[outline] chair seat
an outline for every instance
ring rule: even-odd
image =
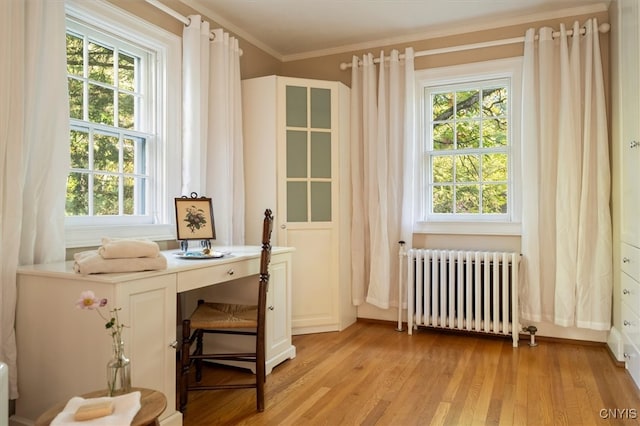
[[[224,303],[210,303],[206,302],[199,305],[190,317],[191,323],[191,329],[210,329],[233,328],[248,328],[257,326],[257,321],[258,309],[257,305],[230,304]]]

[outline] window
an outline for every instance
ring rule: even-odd
[[[519,182],[517,170],[519,163],[520,60],[502,60],[418,72],[418,80],[422,134],[420,158],[421,182],[420,188],[421,196],[420,228],[425,231],[451,232],[451,223],[461,232],[482,233],[512,233],[519,221]]]
[[[70,110],[70,152],[71,166],[67,182],[66,209],[67,247],[98,244],[101,235],[174,239],[171,223],[173,198],[179,194],[180,163],[168,160],[180,158],[179,133],[180,77],[180,38],[129,15],[106,2],[92,2],[90,7],[78,0],[67,2],[67,64]]]

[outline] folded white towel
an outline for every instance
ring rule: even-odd
[[[133,419],[142,406],[140,402],[141,394],[138,390],[124,395],[113,397],[89,398],[74,397],[70,399],[65,407],[54,419],[50,425],[53,426],[117,426],[130,425]],[[96,403],[106,401],[112,401],[114,405],[114,412],[110,415],[90,420],[80,421],[74,421],[74,415],[77,409],[81,406],[88,403]]]
[[[112,259],[105,259],[99,254],[97,250],[90,250],[77,253],[74,256],[74,271],[84,275],[102,273],[131,272],[166,269],[167,265],[167,260],[161,253],[155,257],[126,258]]]
[[[160,253],[159,245],[156,242],[147,240],[121,239],[114,239],[103,237],[102,240],[102,246],[98,249],[98,253],[105,259],[120,258],[126,258],[149,257],[153,258],[157,257]]]

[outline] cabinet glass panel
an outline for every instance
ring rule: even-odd
[[[287,178],[304,178],[308,177],[307,170],[307,131],[298,131],[288,130],[286,137],[286,156]]]
[[[294,127],[307,127],[307,87],[291,86],[286,86],[286,125]]]
[[[331,90],[329,89],[311,88],[311,127],[323,129],[327,129],[331,128]]]
[[[311,182],[311,221],[316,222],[327,221],[327,222],[331,221],[331,182]]]
[[[287,222],[307,222],[307,182],[289,181],[287,184]]]
[[[311,132],[311,178],[331,178],[331,133],[327,132]]]

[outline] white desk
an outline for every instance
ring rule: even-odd
[[[250,298],[245,287],[259,272],[260,248],[252,246],[214,248],[218,251],[231,251],[231,255],[222,259],[196,260],[174,258],[173,251],[163,252],[169,263],[166,270],[129,273],[100,274],[84,276],[73,272],[73,261],[20,267],[18,271],[18,300],[16,322],[16,333],[18,352],[18,384],[20,396],[16,404],[16,415],[11,419],[18,424],[30,424],[49,407],[57,402],[106,386],[105,368],[111,353],[111,340],[104,329],[104,322],[96,312],[76,309],[75,303],[82,291],[91,290],[108,300],[107,308],[120,307],[120,321],[129,326],[124,333],[126,352],[132,363],[132,386],[158,389],[167,396],[168,404],[160,419],[162,425],[182,425],[182,414],[175,409],[176,377],[176,294],[182,294],[182,304],[188,307],[197,297],[195,293],[209,286],[223,298]],[[270,267],[271,280],[268,298],[267,325],[267,372],[286,359],[295,357],[295,348],[291,343],[291,270],[292,248],[273,247]]]

